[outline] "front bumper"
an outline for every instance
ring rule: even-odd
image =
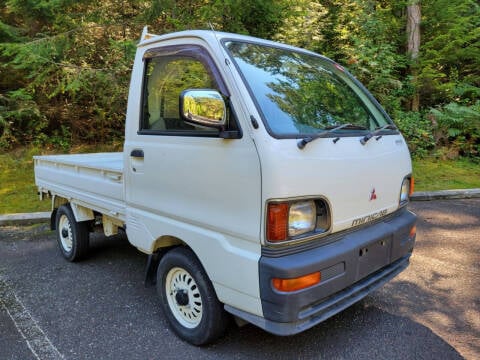
[[[408,266],[415,239],[410,237],[410,230],[416,222],[416,215],[402,208],[396,215],[346,234],[335,242],[294,254],[278,257],[262,256],[259,263],[260,291],[264,318],[255,316],[227,306],[226,310],[272,333],[279,335],[292,335],[303,331],[325,320],[358,301],[393,278]],[[289,293],[279,292],[272,287],[272,278],[293,278],[311,273],[321,271],[322,281],[318,284],[309,288]]]

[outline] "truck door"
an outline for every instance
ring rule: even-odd
[[[199,46],[170,46],[148,51],[144,57],[144,75],[139,126],[137,135],[129,136],[125,144],[125,163],[127,214],[127,234],[134,245],[150,253],[152,241],[163,235],[180,236],[169,232],[187,226],[195,226],[202,229],[258,242],[261,214],[261,199],[260,166],[258,156],[252,140],[246,136],[236,139],[221,139],[218,130],[191,126],[183,122],[179,114],[179,95],[185,89],[215,89],[228,97],[228,91],[217,68],[205,50]],[[229,127],[241,131],[237,115],[229,105]]]

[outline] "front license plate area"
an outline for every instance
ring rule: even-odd
[[[386,238],[381,240],[377,241],[359,249],[358,250],[358,258],[357,277],[357,281],[368,275],[383,267],[389,263],[390,257],[391,239]]]

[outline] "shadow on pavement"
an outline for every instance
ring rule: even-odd
[[[232,330],[227,337],[218,344],[204,351],[213,353],[220,358],[232,353],[232,348],[237,349],[236,355],[241,358],[315,359],[428,359],[463,359],[456,350],[426,327],[413,321],[406,317],[393,315],[374,306],[368,305],[365,300],[351,307],[304,333],[291,337],[283,338],[270,335],[252,326]]]

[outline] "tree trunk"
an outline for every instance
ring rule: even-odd
[[[418,59],[420,47],[420,31],[421,11],[420,0],[412,0],[410,4],[407,7],[407,26],[406,30],[407,34],[407,53],[411,60],[411,64],[410,71],[415,90],[410,103],[410,110],[415,111],[419,111],[420,105],[420,99],[417,87],[418,67]]]

